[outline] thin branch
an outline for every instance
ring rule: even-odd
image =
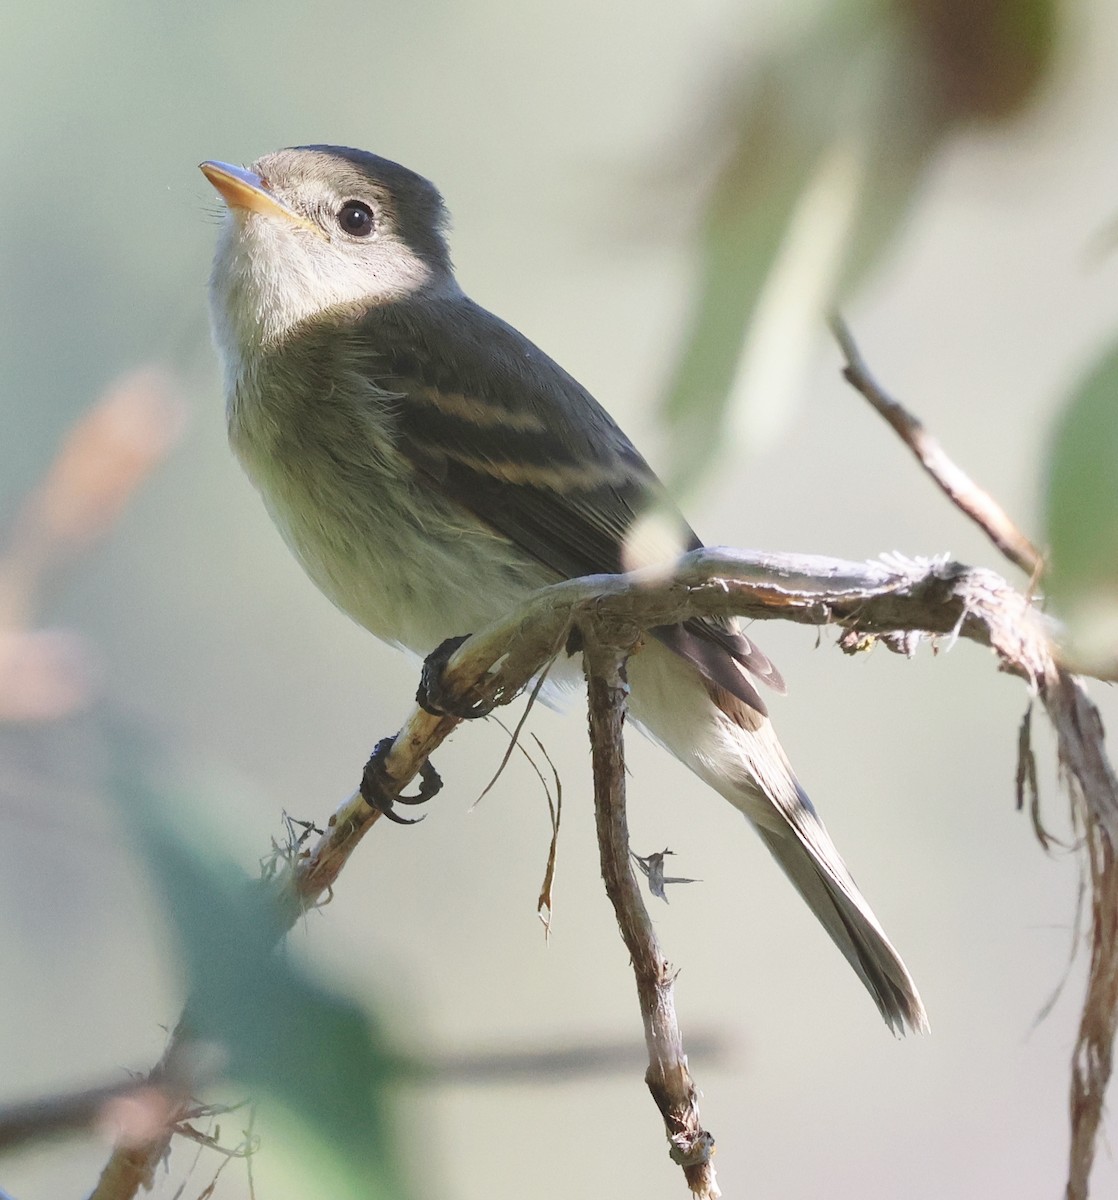
[[[1083,684],[1045,645],[1035,665],[1034,683],[1054,727],[1074,825],[1082,830],[1091,888],[1091,952],[1089,973],[1072,1064],[1070,1099],[1071,1140],[1066,1200],[1086,1200],[1107,1088],[1111,1078],[1118,1021],[1118,780],[1106,753],[1102,720]],[[914,416],[883,390],[870,373],[846,325],[836,315],[832,328],[848,363],[842,374],[893,427],[952,502],[977,523],[1007,558],[1030,575],[1031,585],[1039,580],[1044,567],[1042,558],[997,502],[960,470]],[[1031,761],[1027,725],[1022,728],[1023,748],[1019,753],[1018,795],[1022,796]],[[1034,777],[1033,824],[1040,842],[1048,843],[1036,813]]]
[[[145,1078],[132,1078],[0,1106],[0,1153],[50,1139],[95,1130],[108,1130],[130,1145],[139,1145],[159,1135],[169,1124],[181,1131],[182,1122],[215,1112],[214,1106],[202,1106],[166,1083],[157,1087]],[[445,1051],[429,1054],[403,1052],[385,1057],[380,1065],[385,1078],[399,1085],[424,1088],[468,1088],[535,1085],[551,1086],[560,1081],[627,1074],[645,1055],[643,1041],[587,1041],[558,1047]],[[724,1062],[733,1050],[725,1037],[706,1030],[690,1037],[691,1055],[711,1063]],[[190,1083],[195,1090],[213,1081],[198,1075]]]
[[[193,1103],[184,1095],[188,1089],[174,1088],[179,1098],[166,1114],[163,1124],[148,1132],[147,1136],[119,1138],[88,1200],[127,1200],[137,1194],[141,1188],[150,1190],[158,1166],[168,1152],[178,1125],[188,1117]],[[166,1080],[179,1080],[192,1058],[190,1041],[183,1018],[179,1018],[160,1060],[142,1083],[164,1092]]]
[[[110,530],[137,489],[164,458],[180,435],[184,424],[184,408],[174,394],[173,381],[162,369],[146,368],[115,379],[71,427],[44,476],[23,501],[6,530],[5,544],[0,554],[0,628],[27,628],[52,577]]]
[[[480,1088],[533,1085],[554,1086],[555,1082],[627,1074],[643,1058],[646,1048],[642,1041],[587,1041],[559,1047],[446,1051],[430,1054],[404,1052],[384,1057],[381,1066],[386,1078],[400,1085],[424,1088]],[[50,1139],[98,1129],[111,1131],[129,1143],[143,1142],[168,1126],[215,1112],[212,1106],[201,1106],[168,1086],[155,1086],[147,1079],[132,1078],[0,1106],[0,1153]],[[725,1062],[733,1049],[725,1037],[708,1031],[690,1035],[690,1056],[712,1063]],[[191,1081],[192,1088],[206,1085],[210,1080],[200,1076]]]
[[[126,1140],[132,1141],[139,1130],[146,1130],[146,1136],[163,1127],[184,1100],[180,1094],[151,1084],[148,1080],[133,1079],[0,1107],[0,1152],[38,1140],[100,1126],[123,1130]]]
[[[596,821],[602,876],[633,968],[649,1055],[646,1082],[664,1120],[672,1159],[682,1167],[692,1193],[703,1200],[714,1200],[721,1195],[711,1160],[715,1138],[701,1126],[697,1092],[689,1071],[674,1007],[674,970],[663,954],[632,870],[627,820],[623,729],[628,689],[621,672],[625,650],[605,647],[597,642],[594,629],[585,629],[584,661],[587,678]]]
[[[958,508],[981,528],[1002,553],[1031,577],[1038,576],[1042,566],[1041,556],[1000,505],[949,458],[938,441],[915,416],[884,390],[871,373],[844,321],[836,314],[831,320],[832,330],[846,359],[843,376],[876,410],[889,424],[909,448],[929,475]]]
[[[1113,845],[1097,821],[1089,821],[1085,833],[1085,849],[1091,874],[1092,920],[1089,979],[1072,1060],[1070,1099],[1071,1142],[1066,1200],[1086,1200],[1108,1085],[1112,1074],[1118,994],[1118,892],[1118,870]]]
[[[402,1060],[401,1082],[435,1086],[476,1087],[533,1084],[551,1085],[562,1079],[575,1079],[629,1072],[643,1057],[645,1046],[636,1040],[580,1044],[542,1049],[493,1050],[485,1052],[445,1052],[429,1056],[408,1057]],[[690,1037],[690,1054],[712,1063],[725,1059],[729,1049],[725,1039],[715,1034],[701,1032]]]
[[[72,630],[34,628],[51,584],[100,538],[107,534],[143,482],[171,449],[183,426],[183,408],[174,395],[173,381],[162,372],[146,368],[115,380],[71,426],[46,471],[4,524],[0,558],[0,722],[43,722],[62,718],[86,706],[93,697],[93,658],[84,638]]]

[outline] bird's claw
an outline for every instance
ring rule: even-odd
[[[360,788],[360,795],[367,804],[395,823],[407,825],[418,823],[424,817],[406,818],[394,812],[394,804],[417,805],[425,803],[436,795],[442,788],[442,780],[430,761],[424,762],[419,771],[419,792],[413,796],[395,795],[388,786],[384,762],[394,742],[394,738],[387,737],[376,744],[365,767]]]
[[[495,708],[494,702],[487,700],[471,701],[449,695],[443,681],[446,666],[454,652],[467,640],[469,635],[447,638],[424,659],[416,701],[425,712],[437,717],[449,716],[464,720],[471,720],[486,716]]]

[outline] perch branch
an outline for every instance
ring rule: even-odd
[[[1051,654],[1048,625],[1027,599],[994,573],[942,560],[909,561],[896,556],[866,564],[819,557],[763,554],[705,548],[684,556],[669,580],[654,572],[591,577],[559,583],[534,594],[518,610],[468,639],[448,660],[442,680],[446,694],[463,705],[510,703],[562,648],[573,625],[593,630],[603,645],[632,645],[639,630],[701,616],[742,615],[755,618],[777,618],[815,625],[834,623],[864,639],[901,632],[970,639],[994,650],[1003,669],[1023,678],[1045,704],[1061,738],[1062,753],[1070,771],[1086,779],[1108,770],[1101,744],[1101,727],[1090,722],[1085,692],[1062,675]],[[334,814],[324,835],[280,874],[274,884],[289,927],[334,884],[347,859],[379,816],[355,793]],[[430,755],[460,722],[456,717],[432,715],[416,704],[384,760],[386,788],[397,796],[415,779]],[[97,1188],[93,1200],[123,1200],[134,1193],[166,1151],[170,1136],[152,1146],[144,1170],[131,1170],[132,1190]],[[177,1030],[167,1054],[173,1056],[184,1034]],[[1117,801],[1106,819],[1118,824]]]
[[[645,1080],[663,1117],[673,1160],[681,1166],[693,1194],[703,1200],[716,1200],[720,1195],[712,1161],[714,1137],[701,1126],[697,1091],[689,1071],[674,1007],[674,970],[663,954],[632,869],[626,811],[626,789],[623,732],[627,690],[622,665],[625,651],[600,645],[591,627],[584,631],[596,822],[602,877],[633,967],[649,1056]]]

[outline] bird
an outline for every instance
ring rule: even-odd
[[[569,578],[626,570],[628,546],[649,513],[673,513],[686,551],[701,546],[648,463],[592,394],[526,336],[470,299],[457,282],[447,242],[448,215],[441,194],[425,177],[393,161],[350,147],[310,144],[269,153],[247,168],[210,159],[199,166],[226,204],[209,283],[212,337],[222,363],[229,442],[287,544],[310,578],[335,605],[378,638],[423,656],[456,635],[483,628],[544,586]],[[735,619],[698,619],[655,629],[628,665],[630,718],[744,815],[864,985],[893,1033],[927,1030],[927,1016],[914,982],[846,867],[773,731],[758,683],[783,691],[781,675]]]

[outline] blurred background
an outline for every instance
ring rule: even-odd
[[[50,577],[30,624],[64,632],[42,650],[58,685],[0,729],[0,1102],[119,1077],[156,1061],[184,996],[168,920],[104,783],[106,726],[125,723],[160,745],[181,818],[252,873],[288,813],[321,823],[353,787],[372,744],[398,727],[413,697],[418,668],[337,614],[300,573],[226,447],[220,377],[208,339],[205,288],[220,205],[195,165],[206,157],[244,163],[282,145],[330,141],[403,161],[438,183],[453,215],[452,251],[465,290],[528,334],[590,388],[687,498],[690,521],[708,542],[862,558],[897,549],[1010,569],[929,484],[888,429],[845,384],[816,308],[778,320],[785,377],[737,369],[731,395],[748,406],[702,475],[682,464],[678,375],[693,336],[701,281],[717,290],[717,201],[737,165],[781,163],[783,142],[742,135],[799,102],[788,81],[828,39],[824,5],[772,0],[527,5],[495,0],[449,3],[58,3],[48,10],[16,1],[0,17],[0,513],[12,520],[82,413],[136,368],[158,401],[138,460],[166,453],[95,548]],[[894,1042],[855,978],[737,814],[640,737],[630,738],[633,848],[676,851],[671,873],[702,879],[650,904],[667,954],[678,967],[677,1003],[683,1030],[721,1035],[729,1049],[716,1062],[692,1061],[726,1194],[771,1197],[1042,1197],[1062,1193],[1067,1147],[1066,1094],[1084,967],[1080,957],[1047,1019],[1037,1017],[1069,971],[1080,873],[1070,853],[1043,854],[1014,799],[1016,738],[1027,695],[970,643],[943,654],[841,656],[832,633],[772,623],[757,635],[791,686],[771,707],[784,745],[852,870],[921,987],[933,1034]],[[1046,442],[1058,408],[1118,326],[1118,262],[1103,244],[1118,212],[1118,9],[1102,0],[1068,4],[1014,91],[914,119],[916,152],[865,176],[882,205],[843,308],[874,371],[1038,540]],[[556,1047],[641,1038],[632,978],[598,875],[584,715],[536,710],[529,720],[562,775],[565,805],[550,943],[534,913],[550,832],[539,781],[519,756],[476,809],[507,739],[492,721],[461,729],[435,760],[447,786],[420,827],[377,826],[343,875],[332,903],[294,932],[295,953],[359,1006],[378,1009],[398,1044],[423,1052]],[[401,1157],[417,1194],[455,1199],[684,1194],[636,1058],[609,1078],[412,1090],[401,1095]],[[38,1147],[0,1162],[0,1186],[20,1200],[83,1195],[95,1182],[109,1144],[93,1136]],[[1047,731],[1039,724],[1043,811],[1067,833]],[[264,1122],[255,1168],[258,1195],[289,1195]],[[155,1195],[173,1196],[196,1151],[181,1146]],[[1118,1172],[1104,1138],[1095,1194],[1114,1194]],[[231,1165],[215,1196],[248,1196],[244,1165]],[[827,72],[819,69],[805,119],[828,106]],[[215,1167],[203,1159],[182,1195],[200,1194]],[[769,407],[748,393],[759,377],[773,384]],[[1100,688],[1104,717],[1118,719],[1118,704]]]

